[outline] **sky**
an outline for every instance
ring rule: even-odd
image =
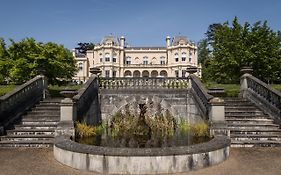
[[[269,25],[274,31],[281,30],[281,0],[178,0],[1,0],[0,7],[0,37],[4,38],[7,42],[10,38],[16,41],[22,40],[27,37],[32,37],[38,41],[43,42],[55,42],[59,44],[63,44],[66,48],[71,49],[75,48],[79,42],[90,42],[97,43],[101,41],[104,36],[111,34],[118,37],[125,36],[127,43],[132,46],[165,46],[165,40],[166,36],[186,35],[190,40],[197,42],[204,37],[209,25],[215,23],[223,23],[227,21],[232,21],[236,15],[240,23],[248,22],[252,24],[258,21],[262,21],[267,20]]]

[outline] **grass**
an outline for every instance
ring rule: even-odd
[[[237,97],[240,91],[240,84],[219,84],[212,82],[207,82],[206,84],[205,82],[205,86],[208,90],[208,88],[224,88],[226,98],[227,97]]]
[[[270,85],[270,86],[279,91],[281,91],[281,84],[274,84]]]
[[[87,125],[85,122],[76,122],[75,127],[76,135],[81,138],[86,137],[97,136],[95,135],[101,134],[103,130],[103,126],[102,125],[96,126]]]
[[[14,90],[17,86],[18,85],[0,85],[0,96],[6,95],[5,94],[10,92]]]
[[[49,89],[49,94],[50,92],[51,97],[61,97],[63,96],[59,93],[62,91],[67,89],[68,90],[75,90],[75,91],[80,89],[82,85],[77,85],[65,86],[51,85],[47,88]]]

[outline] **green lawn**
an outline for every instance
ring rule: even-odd
[[[240,84],[219,84],[212,82],[208,82],[204,84],[207,89],[210,88],[224,88],[225,92],[225,96],[228,97],[237,97],[239,93],[240,89]]]
[[[82,85],[77,85],[65,86],[51,85],[47,88],[49,89],[49,94],[50,92],[51,97],[62,97],[60,94],[60,92],[67,89],[68,90],[78,90],[80,89]]]
[[[16,88],[18,86],[16,85],[0,85],[0,96],[2,96],[9,92],[10,92]]]
[[[272,85],[271,86],[275,89],[281,91],[281,84],[274,84]]]

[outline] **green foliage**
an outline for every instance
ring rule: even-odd
[[[16,86],[17,85],[0,85],[0,96],[6,95],[5,94],[10,92],[14,90]]]
[[[274,87],[273,88],[279,91],[281,91],[281,84],[275,84],[270,86]]]
[[[280,68],[281,64],[281,41],[280,32],[275,32],[268,27],[267,22],[258,22],[252,25],[246,22],[244,25],[239,24],[236,16],[230,26],[227,22],[223,24],[210,25],[207,35],[208,42],[213,50],[210,58],[206,61],[203,70],[203,78],[220,83],[239,83],[240,69],[244,66],[252,66],[254,71],[253,75],[266,82],[280,81],[281,76],[281,72]]]
[[[191,130],[191,125],[186,121],[187,120],[181,119],[179,124],[178,127],[179,132],[183,135],[185,135],[189,134]]]
[[[96,136],[97,135],[102,133],[103,131],[103,127],[102,125],[96,126],[92,126],[88,125],[84,122],[76,122],[75,127],[76,135],[81,138],[86,137]]]
[[[74,75],[76,70],[75,60],[70,51],[66,49],[61,45],[59,45],[50,42],[46,43],[37,42],[32,38],[27,38],[17,42],[11,41],[11,45],[6,49],[4,40],[0,39],[0,82],[2,84],[6,82],[10,83],[21,84],[37,75],[40,70],[44,70],[45,74],[48,78],[49,83],[54,84],[58,81],[67,79],[71,79]]]

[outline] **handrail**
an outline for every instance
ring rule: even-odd
[[[198,104],[201,111],[204,116],[208,117],[209,110],[210,106],[210,101],[213,97],[213,96],[207,93],[207,91],[200,80],[196,75],[191,74],[189,77],[191,81],[191,92],[193,95],[197,103]]]
[[[188,78],[180,77],[129,77],[117,77],[115,78],[101,78],[100,87],[102,89],[186,89],[188,86]]]
[[[73,97],[73,101],[74,101],[76,105],[77,115],[77,120],[81,120],[85,119],[85,115],[86,115],[91,105],[95,100],[98,105],[98,91],[99,87],[98,82],[98,77],[94,75],[92,75],[84,85],[79,89],[78,94]]]
[[[281,93],[255,77],[250,74],[244,74],[241,78],[241,92],[243,97],[246,98],[250,99],[252,101],[257,103],[258,104],[262,104],[261,108],[265,108],[263,109],[274,116],[277,116],[278,119],[281,120]]]
[[[12,92],[8,93],[3,96],[0,97],[0,127],[4,127],[8,126],[13,118],[14,117],[18,114],[23,112],[27,109],[32,107],[35,103],[39,102],[45,95],[45,91],[47,87],[47,82],[44,76],[43,75],[39,75],[34,78],[19,86],[14,90]]]

